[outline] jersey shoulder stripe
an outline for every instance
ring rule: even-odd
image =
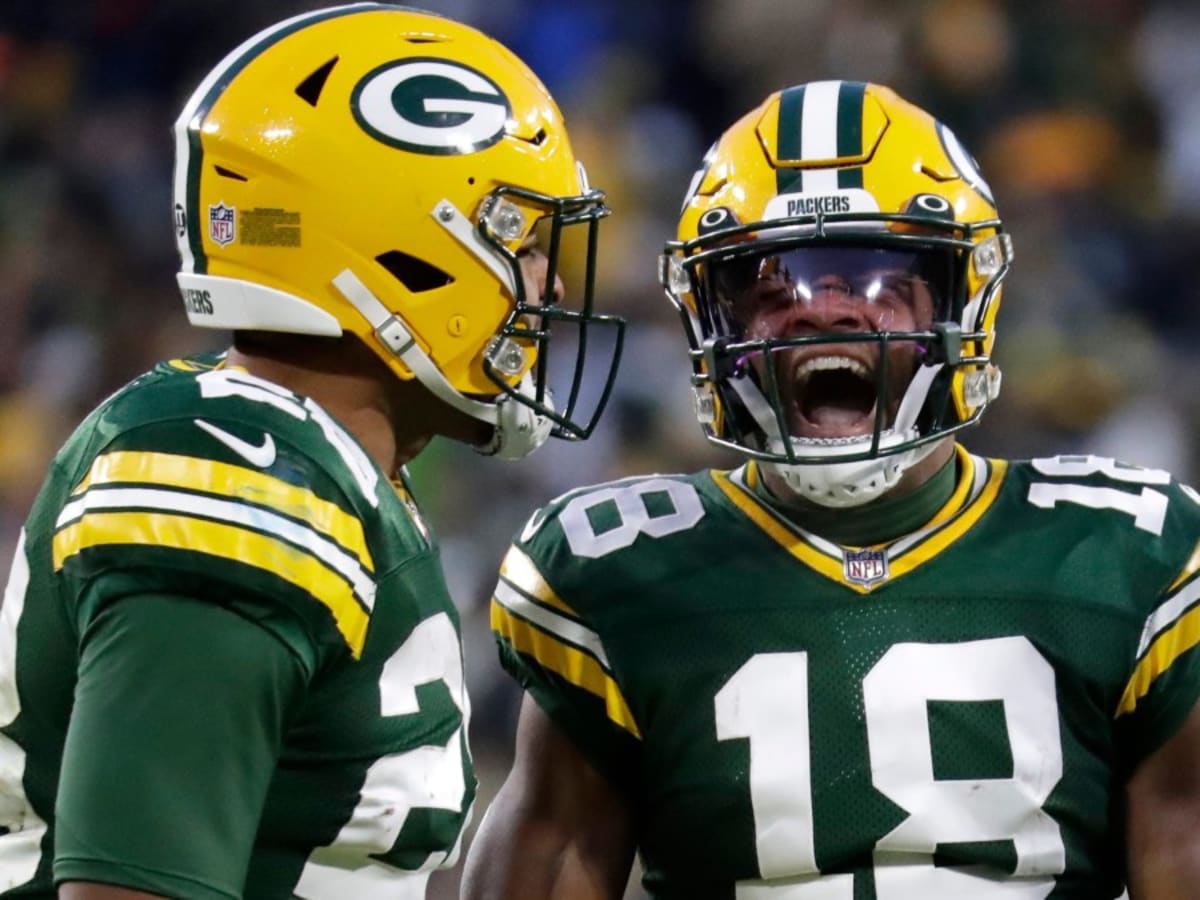
[[[229,498],[241,502],[262,504],[304,522],[354,555],[367,571],[374,569],[361,520],[321,497],[308,487],[292,484],[272,475],[248,468],[201,457],[145,451],[118,451],[108,452],[96,458],[84,478],[72,493],[72,499],[87,494],[93,487],[136,486],[153,486]]]
[[[333,644],[344,642],[356,658],[362,651],[377,590],[377,573],[390,571],[414,554],[428,552],[429,543],[406,524],[410,516],[390,514],[401,505],[385,488],[386,480],[362,448],[326,412],[309,399],[242,371],[187,360],[163,365],[114,395],[78,429],[59,456],[47,526],[54,571],[72,577],[83,573],[124,572],[152,588],[190,588],[198,577],[237,596],[282,600],[309,623],[309,634],[326,634]]]
[[[524,656],[531,657],[544,668],[604,701],[608,716],[612,722],[636,737],[640,737],[640,732],[627,702],[611,670],[608,658],[599,635],[585,625],[553,591],[528,557],[518,547],[512,547],[506,556],[491,604],[491,627],[499,639]]]
[[[1190,579],[1180,586],[1178,580],[1173,587],[1178,586],[1147,618],[1137,650],[1137,662],[1119,703],[1117,716],[1126,715],[1135,711],[1140,700],[1148,694],[1154,682],[1168,671],[1174,662],[1185,653],[1200,644],[1200,574],[1196,573],[1195,558],[1189,562]]]
[[[306,490],[260,472],[211,460],[151,452],[118,451],[99,456],[57,519],[52,547],[55,572],[61,570],[72,558],[90,549],[123,545],[152,544],[254,566],[309,593],[328,606],[352,653],[360,654],[375,593],[373,565],[360,522],[335,505]],[[297,517],[310,510],[307,520]]]

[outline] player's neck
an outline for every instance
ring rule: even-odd
[[[292,335],[240,335],[236,346],[230,349],[227,362],[314,400],[351,433],[390,478],[421,451],[436,434],[472,445],[482,445],[490,438],[492,426],[457,411],[436,397],[415,379],[402,380],[356,338],[314,338]]]
[[[844,546],[869,546],[894,540],[923,526],[943,507],[953,493],[958,481],[957,467],[952,442],[947,442],[946,451],[936,453],[922,462],[932,470],[908,484],[903,484],[877,500],[860,507],[835,509],[821,506],[799,498],[782,500],[766,479],[759,479],[758,493],[793,522],[806,530]]]
[[[419,432],[410,425],[400,433],[394,426],[399,383],[373,355],[354,339],[298,338],[289,335],[287,340],[263,343],[242,341],[228,351],[227,365],[240,368],[315,401],[353,435],[384,472],[390,475],[422,449],[432,436],[432,432]],[[417,416],[407,417],[409,422],[421,422]]]

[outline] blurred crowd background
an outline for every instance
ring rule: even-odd
[[[1016,244],[1017,260],[1005,292],[996,356],[1006,375],[1001,400],[965,441],[976,452],[1019,457],[1084,451],[1169,470],[1194,483],[1200,466],[1200,133],[1200,4],[1186,0],[750,0],[416,0],[408,4],[458,17],[493,34],[525,59],[554,93],[594,184],[606,188],[616,215],[602,228],[601,302],[631,319],[630,340],[610,412],[588,445],[548,447],[518,465],[486,460],[447,443],[435,444],[414,469],[417,492],[441,537],[450,584],[464,614],[476,753],[484,783],[480,811],[507,765],[517,697],[495,661],[485,613],[497,561],[531,509],[570,487],[633,473],[677,471],[734,462],[706,445],[692,416],[682,329],[656,282],[656,254],[674,231],[678,203],[705,150],[726,126],[776,88],[805,80],[839,78],[882,81],[949,123],[982,164]],[[224,335],[188,329],[176,288],[170,198],[171,124],[189,91],[226,52],[262,26],[325,3],[276,0],[4,0],[0,14],[0,565],[5,566],[50,456],[79,418],[105,395],[162,358],[225,345]],[[453,875],[438,890],[453,897]]]

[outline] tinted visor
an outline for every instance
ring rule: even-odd
[[[834,245],[805,245],[740,253],[735,251],[706,263],[707,284],[717,308],[713,328],[741,339],[768,339],[815,333],[827,329],[849,330],[848,322],[864,322],[856,327],[870,331],[929,331],[934,321],[950,315],[950,300],[954,295],[955,256],[953,249],[938,247],[895,248]]]

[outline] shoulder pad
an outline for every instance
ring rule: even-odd
[[[353,652],[360,652],[374,599],[376,562],[369,544],[373,522],[379,517],[381,473],[357,443],[317,405],[247,374],[218,370],[148,381],[118,397],[93,425],[95,432],[56,520],[53,553],[55,569],[84,575],[137,570],[160,582],[153,587],[193,592],[198,582],[217,583],[219,593],[236,596],[294,597],[293,604],[306,611],[314,598],[331,613],[338,630]]]

